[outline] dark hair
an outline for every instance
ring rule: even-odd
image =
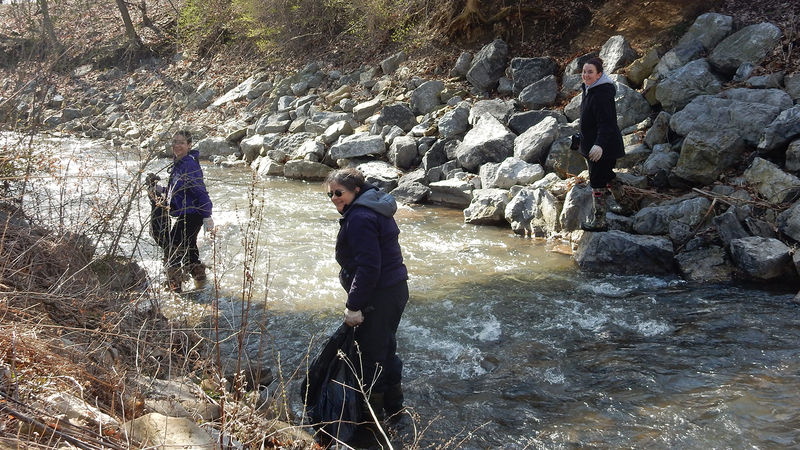
[[[188,144],[192,145],[192,137],[191,133],[187,130],[181,130],[176,132],[174,136],[181,136],[185,138]]]
[[[589,59],[583,64],[590,64],[594,65],[598,73],[602,73],[603,71],[603,60],[598,57],[593,57]]]
[[[324,182],[324,186],[328,186],[333,183],[337,183],[350,191],[355,191],[356,188],[361,188],[365,183],[365,177],[360,171],[354,168],[345,168],[333,171],[328,175]]]

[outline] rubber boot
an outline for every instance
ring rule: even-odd
[[[615,197],[620,197],[622,193],[621,190],[621,186],[619,182],[613,181],[615,182],[608,183],[605,194],[606,201],[606,205],[609,211],[616,214],[622,214],[623,210],[622,206],[618,203]]]
[[[190,265],[189,272],[194,281],[195,287],[197,289],[202,289],[206,286],[207,282],[206,270],[205,266],[201,263]]]
[[[597,189],[593,189],[593,217],[587,222],[583,222],[580,227],[585,231],[608,231],[608,226],[606,220],[606,205],[605,196],[603,190]]]
[[[172,292],[178,293],[182,292],[182,287],[183,275],[181,267],[167,267],[167,275],[168,289]]]

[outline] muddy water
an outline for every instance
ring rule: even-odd
[[[397,214],[402,246],[410,274],[411,299],[399,329],[399,351],[404,361],[405,396],[426,429],[421,439],[423,444],[467,448],[746,448],[800,447],[800,307],[790,302],[793,294],[774,285],[768,289],[727,285],[694,285],[669,277],[595,275],[579,273],[568,256],[548,251],[547,245],[515,236],[506,228],[466,226],[460,211],[429,207],[401,207]],[[313,346],[338,326],[345,296],[336,279],[337,266],[333,258],[338,215],[318,184],[272,179],[255,181],[247,168],[225,169],[204,165],[219,232],[215,240],[201,234],[202,259],[216,262],[215,270],[232,327],[238,324],[242,294],[266,308],[249,314],[250,330],[266,330],[265,338],[251,341],[251,352],[259,343],[267,345],[286,373],[302,365],[311,341]],[[106,180],[127,178],[140,164],[135,156],[116,157],[103,146],[78,141],[68,147],[73,153],[107,155],[82,169]],[[156,279],[160,277],[158,254],[145,234],[135,253]],[[142,200],[129,220],[131,230],[141,230],[149,206]],[[146,166],[156,172],[167,164],[163,159]],[[245,272],[253,285],[242,282]]]

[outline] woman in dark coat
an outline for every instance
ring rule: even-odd
[[[593,216],[589,221],[582,224],[582,229],[589,231],[607,231],[606,214],[606,206],[613,212],[618,213],[622,210],[615,200],[611,188],[616,176],[613,170],[617,159],[624,156],[624,146],[620,130],[617,124],[617,116],[614,98],[617,90],[609,77],[604,73],[602,59],[594,57],[590,59],[584,64],[582,72],[582,97],[580,121],[580,131],[581,135],[580,152],[586,158],[589,169],[590,183],[593,193]]]
[[[191,149],[192,137],[188,131],[178,131],[173,138],[172,145],[174,160],[170,173],[167,189],[167,199],[169,206],[169,214],[176,218],[169,234],[169,245],[166,258],[166,267],[170,291],[180,292],[183,279],[183,269],[189,272],[198,287],[202,287],[206,281],[205,266],[200,262],[197,244],[197,237],[201,228],[205,228],[206,232],[213,231],[212,204],[203,180],[203,173],[198,161],[199,151]]]
[[[366,183],[363,174],[355,169],[349,168],[331,172],[324,184],[328,195],[341,216],[336,245],[336,259],[341,267],[339,276],[341,284],[348,294],[345,312],[345,324],[355,328],[355,338],[361,352],[361,378],[368,389],[371,385],[369,402],[380,420],[386,415],[398,417],[403,409],[403,393],[401,385],[402,363],[397,354],[396,332],[408,298],[407,273],[398,239],[399,229],[393,217],[397,207],[393,197]]]

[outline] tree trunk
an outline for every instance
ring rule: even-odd
[[[125,0],[116,0],[116,2],[121,14],[125,28],[126,34],[130,43],[139,46],[141,42],[134,28]]]
[[[49,13],[48,2],[47,0],[36,0],[42,14],[42,21],[43,33],[47,42],[54,48],[59,48],[59,43],[56,34],[55,35],[53,24]]]

